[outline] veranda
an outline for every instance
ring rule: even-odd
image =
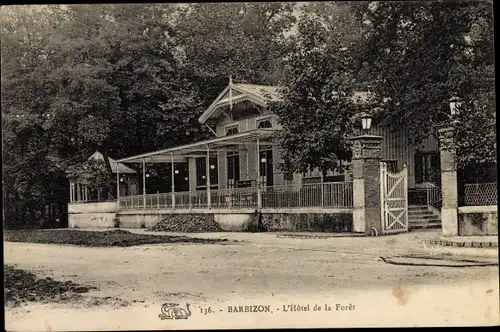
[[[210,162],[222,152],[233,153],[237,151],[259,157],[261,148],[273,146],[273,129],[257,129],[251,131],[207,140],[191,144],[125,158],[117,161],[119,164],[136,163],[142,164],[143,189],[140,195],[125,196],[117,197],[117,211],[157,210],[203,210],[207,211],[222,210],[232,210],[291,209],[314,208],[333,209],[338,208],[350,210],[353,206],[353,187],[352,182],[325,182],[310,184],[293,184],[286,180],[280,185],[267,186],[265,180],[264,169],[261,164],[266,161],[259,158],[249,158],[248,163],[251,170],[247,179],[240,182],[240,186],[234,186],[221,189],[218,183],[211,183],[211,172],[220,172],[220,167],[215,168]],[[147,194],[146,182],[146,167],[147,163],[158,163],[171,164],[171,191],[152,194]],[[195,159],[205,158],[205,167],[203,177],[206,185],[201,190],[190,183],[189,191],[178,190],[175,185],[176,163],[189,163],[189,180],[194,179],[198,170],[193,166]],[[119,184],[120,175],[118,171],[116,178]],[[219,181],[222,176],[216,176]]]

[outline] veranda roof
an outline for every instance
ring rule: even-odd
[[[118,164],[117,161],[110,157],[108,157],[111,169],[114,174],[116,173],[118,167],[120,173],[134,174],[137,173],[136,171],[127,166],[122,164]],[[93,155],[88,158],[88,160],[92,160],[92,159],[96,160],[100,160],[104,161],[104,156],[98,151],[96,151]]]
[[[272,145],[272,136],[276,130],[271,128],[261,128],[232,135],[220,137],[189,144],[152,152],[124,158],[117,161],[119,163],[140,163],[144,162],[151,163],[187,162],[188,158],[197,157],[206,157],[208,153],[213,154],[219,151],[232,152],[238,149],[245,148],[247,144],[254,142],[259,138],[259,144]]]

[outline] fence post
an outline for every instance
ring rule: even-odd
[[[380,162],[380,197],[381,203],[380,201],[381,215],[381,228],[382,232],[385,228],[386,218],[386,208],[385,204],[386,202],[385,198],[386,192],[386,184],[387,180],[386,169],[386,165],[384,162]]]
[[[430,193],[429,186],[426,186],[426,199],[427,205],[429,208],[430,204]]]
[[[159,191],[157,191],[157,209],[160,209],[159,196]]]
[[[262,207],[261,185],[260,183],[261,181],[260,176],[261,178],[260,169],[260,139],[258,135],[257,134],[256,143],[256,149],[257,169],[257,177],[256,181],[257,193],[257,208],[259,211]]]
[[[175,178],[174,171],[175,173],[174,167],[175,169],[175,163],[174,159],[173,152],[170,153],[171,157],[171,187],[172,205],[172,209],[175,209]]]
[[[301,183],[299,187],[298,198],[298,207],[302,207],[302,203],[301,196],[302,189],[303,187]]]
[[[325,184],[323,182],[321,185],[321,207],[324,207],[324,188]]]
[[[143,181],[143,209],[147,208],[146,207],[146,177],[145,164],[145,160],[146,159],[142,158],[142,163]]]
[[[207,208],[211,210],[211,191],[210,184],[211,186],[210,179],[210,149],[208,143],[206,146],[206,163],[205,168],[206,184],[207,204]]]
[[[405,205],[405,219],[406,228],[407,232],[409,229],[408,210],[408,169],[406,165],[404,165],[404,191],[403,193],[405,200],[404,199]]]

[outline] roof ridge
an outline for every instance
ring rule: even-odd
[[[261,84],[245,83],[235,83],[232,85],[246,85],[250,86],[265,87],[272,87],[276,88],[280,87],[275,85]]]

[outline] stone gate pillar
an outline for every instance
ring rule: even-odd
[[[441,179],[442,201],[441,215],[442,223],[442,236],[454,236],[458,235],[458,218],[457,214],[458,204],[458,189],[457,174],[456,151],[453,145],[454,127],[442,127],[438,129],[439,137],[440,160],[441,168]]]
[[[373,226],[381,235],[382,231],[381,209],[380,176],[381,144],[383,137],[371,135],[363,135],[351,138],[353,142],[352,172],[353,184],[353,200],[354,205],[353,216],[354,231],[361,233],[370,234]]]

